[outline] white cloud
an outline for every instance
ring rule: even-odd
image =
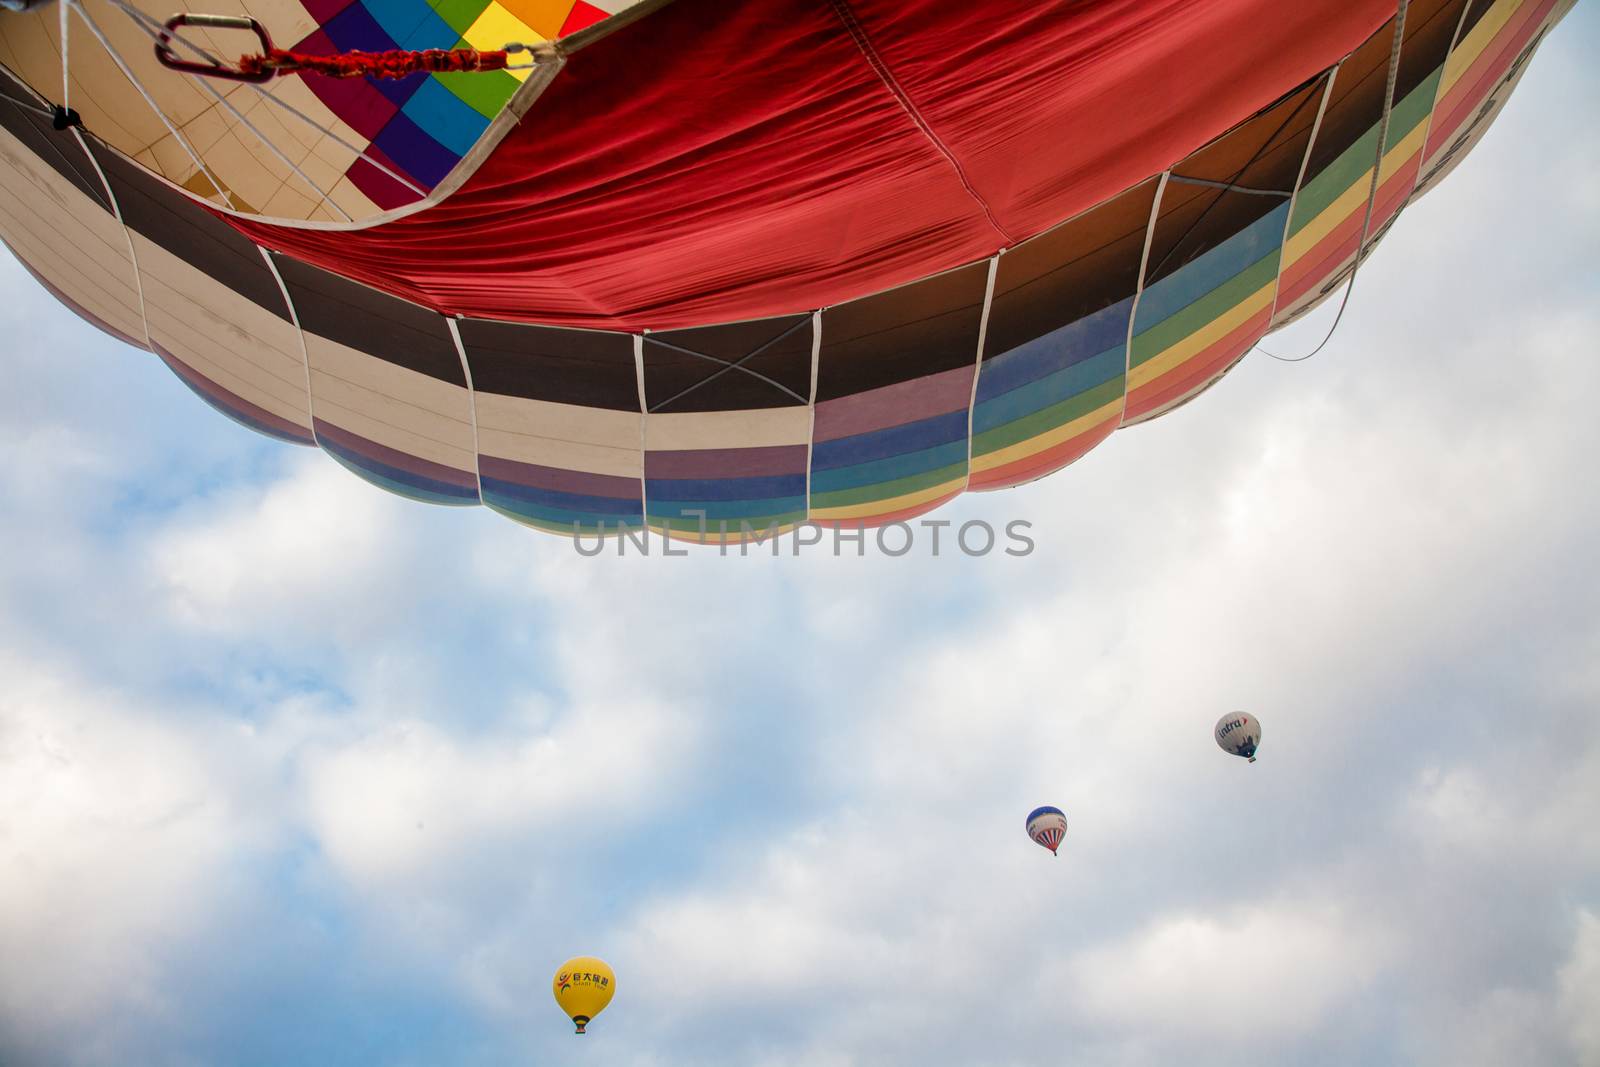
[[[0,984],[0,1016],[49,1032],[120,1023],[129,1014],[174,1019],[182,1014],[182,996],[163,973],[166,963],[213,920],[235,880],[230,869],[271,833],[246,802],[248,775],[234,775],[221,754],[241,740],[177,725],[147,708],[127,707],[115,693],[92,689],[55,670],[0,654],[0,673],[7,681],[0,702],[0,812],[0,951],[12,980]]]
[[[1572,956],[1558,973],[1559,1009],[1573,1049],[1582,1063],[1600,1063],[1600,977],[1600,919],[1592,911],[1579,911]]]
[[[405,502],[364,484],[323,456],[308,454],[265,489],[253,486],[202,499],[161,530],[151,547],[150,571],[177,620],[208,631],[251,632],[268,623],[357,629],[376,601],[379,618],[402,603],[411,587],[393,580],[408,542]]]
[[[1600,843],[1590,831],[1592,812],[1600,808],[1600,752],[1588,747],[1573,759],[1560,761],[1548,776],[1533,779],[1507,772],[1504,761],[1484,761],[1492,772],[1467,766],[1446,770],[1431,766],[1422,771],[1407,813],[1411,830],[1440,852],[1450,852],[1467,862],[1502,862],[1513,859],[1545,864],[1559,859],[1571,864],[1600,861]],[[1546,743],[1530,744],[1513,754],[1545,758]]]
[[[438,724],[377,714],[368,719],[371,731],[314,744],[302,755],[308,827],[345,878],[368,892],[396,891],[456,862],[460,855],[533,835],[556,837],[574,849],[635,820],[660,792],[674,788],[697,743],[694,723],[667,705],[642,701],[629,705],[581,706],[564,715],[553,728],[532,723],[518,729],[512,716],[504,716],[494,733],[479,739],[464,738]]]
[[[1157,919],[1130,937],[1078,954],[1066,964],[1062,1003],[1092,1026],[1108,1026],[1146,1037],[1159,1036],[1216,1050],[1221,1046],[1250,1044],[1313,1031],[1325,1024],[1376,975],[1385,956],[1381,941],[1365,918],[1297,901],[1285,906],[1236,908],[1219,915],[1179,914]]]
[[[901,945],[893,945],[887,903],[904,888],[903,877],[896,877],[894,851],[867,838],[858,824],[833,830],[807,826],[768,848],[758,864],[728,863],[715,880],[725,887],[672,897],[647,905],[637,918],[639,982],[654,995],[691,1007],[699,989],[720,986],[736,999],[775,1001],[840,986],[860,987],[894,966]]]

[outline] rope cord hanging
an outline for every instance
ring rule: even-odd
[[[274,48],[265,54],[244,56],[238,60],[238,70],[253,75],[265,72],[270,76],[300,71],[308,71],[336,78],[367,77],[399,78],[420,72],[444,73],[493,71],[506,69],[509,57],[506,50],[477,51],[472,49],[368,52],[354,51],[336,55],[313,55]]]
[[[1382,113],[1379,126],[1376,159],[1374,163],[1362,228],[1350,274],[1335,318],[1323,340],[1313,349],[1304,355],[1295,357],[1281,356],[1257,345],[1257,349],[1274,360],[1285,362],[1298,362],[1307,360],[1318,354],[1332,338],[1347,307],[1357,273],[1364,257],[1377,195],[1379,190],[1381,171],[1387,143],[1409,0],[1399,0],[1395,24],[1392,48],[1388,66]]]
[[[526,45],[512,43],[499,50],[454,49],[396,50],[373,52],[356,50],[332,55],[312,54],[277,48],[263,24],[251,17],[180,13],[164,22],[155,45],[156,58],[166,67],[186,73],[230,80],[261,83],[281,75],[304,71],[337,78],[371,77],[401,78],[418,73],[467,73],[513,69],[508,56],[528,50]],[[204,62],[183,58],[172,48],[179,29],[186,26],[249,31],[256,36],[261,52],[241,56],[233,67],[216,60]]]
[[[69,4],[63,0],[59,10],[59,26],[62,78],[62,95],[60,103],[52,108],[52,127],[59,133],[82,124],[80,116],[70,105],[70,19]]]

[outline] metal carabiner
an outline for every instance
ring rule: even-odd
[[[266,29],[255,17],[181,13],[167,19],[155,45],[156,58],[162,65],[181,72],[245,82],[263,83],[271,80],[278,72],[269,67],[258,72],[248,72],[216,62],[201,62],[180,58],[172,49],[175,32],[179,27],[192,26],[220,29],[234,29],[251,31],[257,36],[263,56],[270,56],[275,48]]]

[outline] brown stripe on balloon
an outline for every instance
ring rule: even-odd
[[[1338,160],[1340,156],[1378,124],[1382,115],[1388,63],[1393,47],[1392,24],[1371,37],[1339,66],[1323,120],[1310,153],[1302,188]]]
[[[1441,67],[1445,60],[1466,0],[1411,0],[1407,13],[1403,43],[1397,75],[1394,102],[1398,103]],[[1475,0],[1474,7],[1489,8],[1492,0]]]
[[[86,139],[114,194],[122,221],[127,227],[253,303],[290,322],[290,316],[281,292],[254,243],[231,227],[120,154],[91,139]]]
[[[812,341],[811,315],[804,314],[648,334],[644,339],[644,379],[648,410],[674,413],[777,408],[804,404],[810,387]]]
[[[53,130],[49,119],[28,109],[40,107],[22,90],[10,85],[0,85],[0,125],[15,137],[36,157],[108,213],[113,213],[103,186],[75,137],[70,132]],[[9,71],[0,66],[0,71],[12,78]]]
[[[969,366],[974,362],[987,283],[987,260],[884,292],[823,310],[816,399],[825,402]]]
[[[647,451],[644,455],[645,477],[653,479],[693,479],[723,477],[748,477],[790,474],[805,471],[809,446],[799,444],[746,448]]]
[[[1301,163],[1323,91],[1324,80],[1322,75],[1175,166],[1164,195],[1152,240],[1145,284],[1148,289],[1287,202]],[[1240,187],[1227,189],[1185,182],[1185,177]],[[1268,190],[1282,195],[1261,195]]]
[[[289,292],[302,330],[381,360],[465,389],[466,381],[459,354],[444,318],[435,312],[280,254],[273,259]]]
[[[638,411],[637,386],[631,335],[614,332],[570,329],[467,318],[456,322],[476,392],[619,411]]]
[[[1158,181],[1151,178],[1115,198],[1009,251],[999,261],[983,356],[987,361],[1131,297],[1138,286],[1140,262]]]

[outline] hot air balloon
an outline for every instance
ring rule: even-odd
[[[59,0],[66,5],[0,15],[0,235],[48,290],[106,332],[152,352],[205,400],[256,431],[322,449],[365,480],[420,501],[489,507],[531,527],[569,534],[654,529],[690,541],[742,540],[801,524],[874,526],[909,519],[968,491],[1013,487],[1068,465],[1114,431],[1175,409],[1219,379],[1263,337],[1335,292],[1405,206],[1440,180],[1482,135],[1571,0],[1088,0],[1084,2],[888,0],[196,0],[208,9],[168,18],[173,0]]]
[[[1026,822],[1027,833],[1035,842],[1049,849],[1054,856],[1067,830],[1067,821],[1063,812],[1058,808],[1051,806],[1040,806],[1028,814]]]
[[[1255,762],[1255,755],[1262,736],[1261,723],[1253,716],[1244,712],[1235,712],[1225,716],[1215,725],[1214,734],[1216,742],[1225,752],[1244,757],[1250,762]]]
[[[609,1004],[615,992],[615,977],[611,969],[604,961],[591,957],[575,957],[564,962],[557,971],[552,983],[553,994],[559,1006],[573,1020],[577,1034],[586,1033],[586,1025]]]

